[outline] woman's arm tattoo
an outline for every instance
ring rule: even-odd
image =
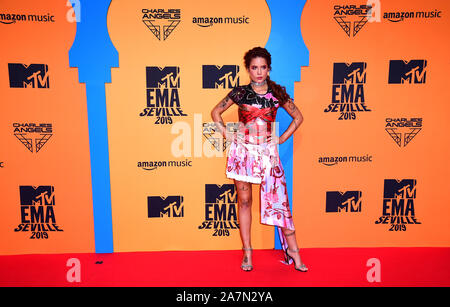
[[[221,105],[222,109],[225,108],[229,100],[229,97],[227,96],[222,100]]]

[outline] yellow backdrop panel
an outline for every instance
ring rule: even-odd
[[[108,12],[108,27],[111,38],[119,53],[119,68],[112,69],[112,83],[106,86],[111,176],[114,251],[232,249],[241,247],[239,232],[236,226],[237,207],[232,182],[225,177],[226,152],[216,150],[202,133],[202,123],[211,122],[210,111],[232,89],[227,87],[239,76],[241,85],[248,82],[248,77],[243,65],[243,54],[254,46],[264,46],[270,33],[270,13],[265,1],[233,1],[224,2],[210,1],[113,1]],[[273,228],[259,224],[259,190],[255,185],[253,211],[254,221],[252,231],[254,248],[273,248]],[[235,65],[240,72],[229,77],[223,70],[216,78],[217,88],[203,88],[203,65],[218,66],[217,71],[224,65]],[[238,121],[235,105],[223,115],[225,122]],[[167,103],[168,107],[158,106],[158,99]],[[223,76],[228,80],[227,84],[219,82]],[[180,157],[176,150],[181,150]]]

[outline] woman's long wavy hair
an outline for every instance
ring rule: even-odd
[[[271,55],[265,48],[259,47],[255,47],[245,53],[244,58],[244,64],[247,69],[249,69],[251,60],[257,57],[260,57],[265,59],[267,63],[269,71],[271,70]],[[290,98],[289,94],[286,91],[285,87],[278,84],[273,81],[267,75],[267,81],[268,85],[272,91],[274,96],[280,101],[280,104],[287,102]]]

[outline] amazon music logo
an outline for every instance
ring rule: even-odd
[[[31,232],[31,236],[30,239],[48,239],[48,232],[59,232],[63,231],[60,226],[56,224],[55,205],[56,207],[54,186],[19,186],[20,198],[20,209],[21,223],[13,230],[16,232]]]
[[[146,161],[138,161],[137,163],[137,167],[147,171],[151,171],[155,170],[159,168],[175,167],[180,168],[188,167],[192,167],[192,160],[186,159],[182,161],[177,161],[173,160],[169,161],[158,160]]]
[[[49,13],[41,15],[37,14],[24,14],[8,13],[0,12],[0,24],[14,24],[18,22],[45,22],[43,23],[51,22],[55,22],[55,16]]]
[[[142,21],[153,34],[159,41],[165,41],[175,29],[181,21],[181,9],[142,9]]]
[[[182,196],[169,196],[165,197],[157,196],[148,196],[147,200],[148,214],[148,218],[177,218],[184,217],[184,207],[183,203],[184,197]]]
[[[362,191],[348,191],[344,192],[338,191],[326,191],[326,212],[361,212]]]
[[[9,63],[8,65],[10,88],[50,88],[49,79],[48,64],[30,64],[28,65],[20,63]]]
[[[368,154],[364,155],[360,155],[342,156],[322,156],[318,158],[318,163],[319,163],[326,166],[333,166],[344,163],[371,163],[373,160],[373,156]]]
[[[205,220],[197,229],[212,229],[213,231],[212,236],[230,236],[231,232],[239,229],[239,226],[237,216],[237,192],[234,184],[225,184],[221,185],[213,184],[205,184]]]
[[[422,224],[417,220],[415,207],[417,179],[404,179],[400,180],[394,179],[385,179],[384,184],[384,190],[382,212],[382,216],[374,224],[390,224],[389,231],[406,231],[407,229],[406,225],[417,224]]]
[[[192,22],[194,24],[202,28],[211,27],[216,24],[250,24],[250,18],[245,16],[235,17],[193,17]]]
[[[383,13],[383,19],[385,19],[391,22],[403,22],[404,20],[419,19],[430,19],[441,18],[442,16],[442,11],[437,9],[433,9],[435,10],[427,11],[413,11],[415,10],[408,11],[386,12]]]
[[[215,65],[202,65],[203,89],[231,89],[239,86],[239,65],[225,65],[221,66]]]
[[[425,84],[426,80],[427,64],[427,60],[411,60],[407,61],[403,60],[390,60],[389,69],[389,73],[388,84]]]
[[[423,125],[423,118],[386,118],[385,130],[391,137],[399,147],[404,147],[408,145],[416,136],[422,129]]]
[[[13,132],[15,137],[31,152],[39,152],[52,136],[53,134],[53,128],[51,123],[38,123],[40,124],[32,123],[13,123]]]

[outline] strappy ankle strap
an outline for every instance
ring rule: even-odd
[[[287,251],[293,252],[294,253],[299,252],[299,249],[295,249],[295,250],[287,248]]]
[[[252,251],[253,250],[252,247],[248,248],[242,247],[242,250],[247,251]]]
[[[295,230],[290,233],[286,234],[283,235],[286,237],[291,236],[295,234]]]

